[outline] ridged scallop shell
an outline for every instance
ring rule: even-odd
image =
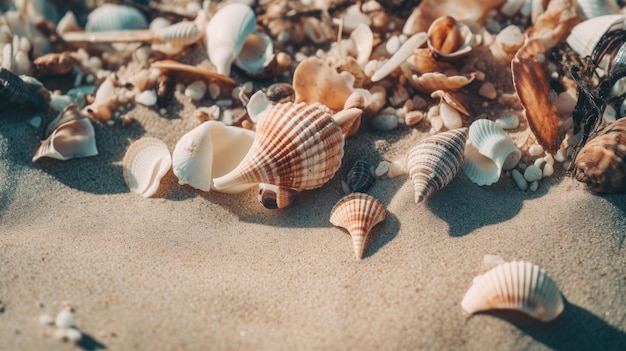
[[[60,160],[67,160],[73,158],[94,156],[98,154],[95,137],[95,132],[90,120],[81,114],[76,105],[70,103],[50,124],[46,130],[46,138],[37,149],[32,159],[33,163],[43,157],[53,158]]]
[[[116,31],[119,30],[139,30],[148,28],[148,23],[144,15],[137,9],[129,6],[109,4],[103,4],[90,13],[85,27],[85,31],[90,32]]]
[[[369,233],[375,225],[385,220],[386,216],[386,211],[381,202],[369,195],[362,193],[352,193],[345,196],[337,202],[330,212],[330,222],[334,225],[344,228],[348,231],[352,238],[354,251],[356,259],[362,259],[365,252]]]
[[[174,173],[178,178],[180,184],[188,184],[194,188],[207,192],[215,188],[212,179],[225,175],[236,167],[248,152],[255,138],[255,133],[247,129],[229,126],[217,121],[207,121],[187,133],[178,141],[172,154],[172,164]],[[220,190],[223,192],[239,192],[247,189],[251,186],[239,186]]]
[[[341,110],[344,106],[345,101],[351,94],[353,90],[351,85],[347,82],[345,78],[322,61],[314,57],[310,57],[299,63],[294,72],[293,81],[293,87],[295,94],[295,100],[298,104],[300,102],[313,103],[318,102],[325,105],[333,110]]]
[[[183,46],[191,45],[200,39],[203,34],[198,28],[195,22],[187,21],[182,21],[163,28],[160,28],[154,31],[154,36],[160,40],[169,43],[176,45]]]
[[[471,43],[473,35],[468,26],[457,22],[455,18],[448,16],[444,16],[433,21],[428,31],[428,46],[436,57],[445,60],[452,60],[459,59],[468,54],[472,51]]]
[[[287,188],[265,183],[260,183],[258,193],[258,199],[261,204],[265,207],[269,209],[277,209],[284,208],[291,204],[295,199],[298,192],[292,189]]]
[[[368,190],[374,181],[374,177],[371,171],[370,166],[368,163],[362,160],[357,160],[349,171],[347,175],[347,184],[351,192],[364,192]]]
[[[211,19],[206,28],[207,51],[210,60],[216,68],[218,73],[228,76],[230,72],[231,65],[241,51],[247,38],[256,28],[257,23],[254,11],[248,5],[237,3],[231,3],[221,8]]]
[[[590,56],[598,43],[604,34],[609,31],[624,27],[626,19],[626,15],[617,14],[595,17],[587,20],[580,23],[573,28],[566,40],[566,44],[582,57]]]
[[[553,320],[559,316],[564,308],[563,299],[559,289],[556,284],[543,269],[529,262],[515,261],[501,264],[475,279],[473,284],[466,293],[461,303],[463,309],[467,312],[472,314],[477,312],[495,309],[511,309],[520,311],[545,322]]]
[[[405,167],[408,171],[410,179],[412,180],[415,192],[415,202],[419,203],[425,200],[444,187],[455,177],[461,167],[463,161],[465,145],[468,135],[468,128],[465,127],[444,132],[424,138],[411,148],[406,157],[405,162]]]
[[[257,125],[257,133],[254,143],[245,158],[232,172],[213,180],[217,190],[236,185],[266,183],[298,190],[306,190],[318,188],[331,179],[341,164],[344,142],[341,128],[334,122],[328,108],[318,103],[312,104],[287,102],[275,105],[266,110]]]
[[[123,175],[126,183],[132,192],[137,193],[146,198],[155,194],[160,184],[160,180],[170,170],[172,163],[171,155],[167,146],[164,142],[158,139],[150,137],[144,137],[132,143],[126,152],[122,161]]]
[[[604,193],[610,193],[626,191],[626,118],[622,118],[613,122],[600,131],[597,136],[587,142],[586,144],[578,153],[575,160],[576,170],[575,178],[579,181],[585,183],[590,191]]]
[[[520,159],[522,154],[513,141],[499,125],[492,121],[485,119],[479,119],[472,123],[469,129],[469,138],[472,148],[467,147],[463,168],[464,172],[468,178],[478,185],[491,185],[499,180],[502,170],[509,170],[516,166]]]
[[[422,92],[431,93],[437,90],[454,91],[464,87],[473,81],[475,77],[474,72],[468,75],[448,76],[442,73],[436,72],[430,72],[420,75],[412,74],[408,80],[412,87]]]
[[[0,106],[12,108],[24,108],[36,110],[44,110],[48,108],[49,104],[47,100],[40,92],[35,89],[31,89],[21,78],[12,72],[4,68],[0,68]]]

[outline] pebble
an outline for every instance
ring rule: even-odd
[[[214,83],[210,83],[208,86],[208,90],[210,97],[214,100],[219,96],[221,91],[220,87],[216,84]]]
[[[431,131],[429,132],[434,133],[439,132],[443,127],[443,122],[441,118],[441,117],[438,116],[431,119],[430,118],[431,127]]]
[[[541,179],[543,174],[541,169],[535,165],[533,165],[535,164],[528,166],[524,172],[524,178],[529,182],[530,182]]]
[[[214,103],[219,107],[229,107],[233,104],[233,100],[231,99],[224,99],[220,100],[218,100]]]
[[[542,168],[546,162],[544,158],[539,158],[534,161],[534,165],[539,168]]]
[[[68,328],[74,325],[75,319],[74,313],[72,308],[68,306],[66,306],[58,313],[55,319],[55,326],[59,328]]]
[[[522,174],[516,169],[512,170],[511,175],[513,180],[520,190],[525,191],[528,187],[528,183]]]
[[[530,183],[529,188],[530,191],[533,192],[537,191],[539,186],[539,181],[537,180],[535,180]]]
[[[552,164],[548,163],[546,163],[543,169],[542,174],[543,177],[547,177],[551,176],[554,172],[554,167]]]
[[[146,106],[153,106],[156,104],[157,100],[157,96],[156,91],[152,90],[146,90],[139,94],[135,97],[135,101]]]
[[[501,117],[495,120],[495,123],[504,129],[515,129],[519,127],[519,117],[515,114],[511,114],[513,115],[509,115]]]
[[[50,315],[46,314],[42,314],[39,318],[39,323],[44,326],[53,325],[54,321],[54,320]]]
[[[564,150],[560,148],[554,156],[554,160],[559,163],[563,163],[566,159],[566,155]]]
[[[533,144],[529,147],[528,152],[530,156],[537,156],[541,155],[544,151],[542,146],[538,144]]]
[[[523,0],[507,0],[501,8],[500,11],[502,14],[508,17],[511,17],[517,13],[521,8],[525,1]]]
[[[370,120],[370,125],[374,130],[386,132],[392,130],[398,126],[398,118],[394,112],[389,111],[389,109],[385,109],[379,114],[374,117]]]
[[[69,328],[65,330],[65,336],[69,341],[73,342],[77,342],[81,340],[82,336],[82,334],[78,329],[74,328]]]
[[[494,100],[497,96],[497,92],[493,84],[489,82],[484,82],[480,87],[478,92],[480,96],[490,100]]]
[[[406,125],[410,127],[411,126],[415,125],[424,119],[425,117],[424,113],[421,111],[410,111],[406,113],[405,118],[404,120]]]
[[[42,120],[40,116],[33,116],[29,121],[29,123],[32,127],[37,128],[41,126]]]
[[[381,161],[376,168],[374,172],[374,175],[379,178],[382,177],[383,177],[388,173],[390,166],[391,163],[387,161]]]
[[[463,127],[463,121],[460,112],[448,104],[446,103],[441,103],[440,108],[440,116],[443,123],[446,129],[451,130]]]
[[[193,101],[197,101],[201,100],[204,96],[207,90],[207,88],[206,84],[202,81],[194,81],[186,87],[184,91],[184,95],[188,97]]]
[[[391,55],[392,55],[399,49],[401,44],[400,41],[399,37],[394,35],[388,39],[385,45],[385,48],[387,52]]]

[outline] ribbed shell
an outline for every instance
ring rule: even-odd
[[[37,110],[44,110],[48,108],[49,104],[42,94],[29,88],[27,84],[18,76],[12,72],[4,68],[0,68],[0,106],[15,108],[25,108]]]
[[[278,209],[286,207],[292,203],[295,199],[297,191],[288,188],[280,187],[270,184],[260,183],[258,193],[258,199],[261,204],[265,207],[269,209]]]
[[[596,17],[587,20],[580,23],[573,28],[566,40],[566,43],[581,57],[590,56],[603,35],[608,31],[618,28],[623,28],[626,17],[625,15],[619,15],[615,14]]]
[[[312,104],[287,102],[275,105],[267,109],[257,124],[257,135],[251,149],[241,163],[232,171],[222,177],[214,179],[214,185],[218,189],[238,184],[249,184],[266,183],[298,190],[308,190],[320,187],[333,177],[341,164],[344,142],[341,128],[333,122],[329,108],[317,103]]]
[[[144,15],[138,10],[130,6],[109,4],[105,4],[98,7],[90,13],[84,31],[91,32],[111,31],[122,30],[139,30],[148,28],[148,23]]]
[[[361,193],[352,193],[339,200],[332,209],[330,213],[330,221],[333,225],[341,227],[346,229],[352,237],[354,251],[356,259],[361,259],[366,249],[367,239],[370,232],[375,225],[385,220],[386,216],[386,211],[381,203],[375,198],[367,194]]]
[[[357,160],[349,171],[347,175],[347,184],[352,192],[364,192],[368,190],[374,181],[374,177],[370,169],[370,165],[366,162],[362,160]]]
[[[477,312],[495,309],[510,309],[522,311],[533,317],[545,322],[550,321],[558,317],[564,308],[563,300],[559,289],[556,284],[543,269],[529,262],[515,261],[501,264],[477,278],[474,283],[466,293],[461,304],[465,311],[472,314]]]
[[[203,33],[200,31],[195,23],[190,21],[183,21],[154,31],[154,36],[165,42],[177,45],[184,46],[192,44],[199,40]]]
[[[579,12],[586,18],[593,18],[601,16],[610,15],[619,13],[620,8],[617,6],[616,1],[612,0],[577,0],[576,2]]]
[[[518,149],[513,141],[503,129],[493,121],[485,119],[480,119],[473,122],[469,129],[469,140],[479,153],[485,156],[495,163],[497,168],[498,176],[502,170],[509,170],[516,166],[521,156],[521,151]]]
[[[126,152],[122,162],[123,173],[124,179],[130,190],[141,195],[145,198],[152,196],[158,189],[161,178],[170,170],[172,163],[171,155],[167,146],[164,142],[158,139],[149,137],[145,137],[136,141],[130,146]]]
[[[415,192],[415,202],[420,203],[445,186],[455,177],[459,170],[463,161],[465,145],[468,135],[468,129],[466,127],[440,133],[421,140],[408,152],[405,162],[406,168],[413,183]]]
[[[589,190],[596,192],[609,193],[626,191],[626,118],[621,118],[601,130],[598,135],[586,143],[575,158],[576,172],[575,178],[579,181],[587,184]]]

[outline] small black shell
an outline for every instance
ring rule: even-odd
[[[39,87],[29,87],[20,77],[8,70],[0,67],[0,107],[17,108],[24,108],[32,110],[44,110],[48,108],[49,104],[46,98],[38,91]]]
[[[357,160],[350,170],[347,175],[347,184],[352,192],[363,192],[367,191],[374,181],[374,177],[371,172],[369,164],[366,162],[361,160]]]

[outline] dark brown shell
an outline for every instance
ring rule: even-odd
[[[0,67],[0,107],[19,108],[27,108],[33,110],[43,110],[47,109],[49,105],[48,101],[41,93],[38,88],[34,87],[32,89],[18,76],[6,69]]]
[[[622,118],[610,124],[599,132],[597,136],[590,140],[580,151],[575,159],[576,169],[575,178],[579,181],[585,183],[590,191],[602,193],[613,193],[626,191],[626,118]]]
[[[34,73],[36,77],[43,77],[59,75],[64,75],[72,72],[75,66],[78,62],[71,54],[67,52],[61,53],[51,53],[37,58],[33,61],[34,69]]]

